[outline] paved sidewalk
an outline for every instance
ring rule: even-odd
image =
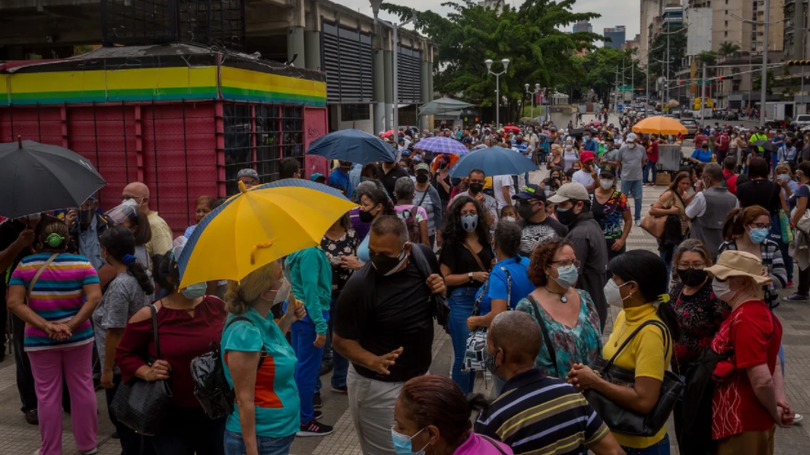
[[[810,414],[810,390],[807,386],[807,380],[810,376],[810,304],[782,303],[775,311],[784,326],[783,342],[786,355],[786,388],[788,399],[796,411],[805,415]],[[27,424],[19,409],[20,403],[15,384],[15,368],[12,357],[9,353],[0,366],[0,455],[31,455],[39,446],[39,434],[38,427]],[[325,386],[322,391],[324,423],[335,425],[335,434],[320,438],[297,438],[293,445],[291,455],[352,455],[361,454],[348,408],[347,396],[329,392],[329,376],[323,376]],[[776,435],[776,454],[792,455],[810,453],[810,420],[789,430],[778,429]],[[110,438],[113,429],[106,416],[106,403],[103,391],[97,394],[99,411],[99,454],[110,455],[121,453],[118,441]],[[430,373],[449,375],[451,364],[452,350],[449,338],[442,330],[437,330],[433,346],[434,358]],[[656,252],[656,240],[635,226],[629,237],[628,249],[646,249]],[[64,455],[78,455],[70,429],[70,417],[65,413],[63,439]],[[644,214],[663,191],[662,187],[644,189]],[[493,384],[480,376],[475,386],[477,391],[490,395]],[[611,320],[607,323],[608,336],[616,311],[611,309]],[[536,183],[542,178],[541,173],[535,173],[531,180]],[[674,442],[674,432],[670,425],[670,435]],[[678,454],[677,449],[673,442],[673,454]],[[782,292],[788,295],[792,289]]]

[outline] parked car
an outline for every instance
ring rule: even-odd
[[[699,125],[695,120],[691,119],[682,119],[681,122],[687,130],[686,137],[694,137],[699,129]]]
[[[792,124],[801,129],[803,129],[809,126],[810,126],[810,114],[801,114],[796,117],[796,118],[792,123]]]

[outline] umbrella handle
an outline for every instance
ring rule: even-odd
[[[273,241],[269,241],[264,243],[258,244],[251,249],[251,257],[250,261],[251,265],[255,265],[255,256],[258,249],[264,248],[268,248],[273,245]]]

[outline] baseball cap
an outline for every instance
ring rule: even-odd
[[[588,192],[582,184],[575,182],[567,183],[561,186],[555,194],[549,198],[549,202],[556,204],[571,200],[576,201],[585,201],[590,199]]]
[[[473,141],[471,137],[466,137],[462,139],[462,143],[466,144],[467,143],[472,143]]]
[[[319,178],[324,178],[325,180],[325,176],[323,174],[319,173],[313,173],[310,178],[312,182],[316,182]]]
[[[427,164],[423,162],[421,162],[415,166],[415,172],[418,171],[423,170],[429,172],[430,172],[430,166]]]
[[[546,198],[545,195],[545,191],[537,185],[527,183],[522,190],[513,196],[512,195],[513,199],[522,199],[526,200],[531,199],[538,199],[545,202]]]
[[[237,178],[238,179],[242,177],[248,177],[253,178],[257,180],[259,180],[259,175],[256,170],[255,170],[251,168],[245,168],[238,171]]]
[[[634,143],[637,139],[637,137],[635,133],[631,133],[627,135],[626,142]]]
[[[612,164],[608,163],[605,163],[602,167],[599,175],[608,178],[615,178],[616,174],[616,166]]]
[[[593,152],[589,151],[582,151],[580,155],[580,161],[583,163],[594,160],[594,156]]]

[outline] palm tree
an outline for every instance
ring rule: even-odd
[[[724,42],[720,44],[718,52],[721,56],[727,57],[732,54],[739,51],[742,48],[738,44],[731,42]]]

